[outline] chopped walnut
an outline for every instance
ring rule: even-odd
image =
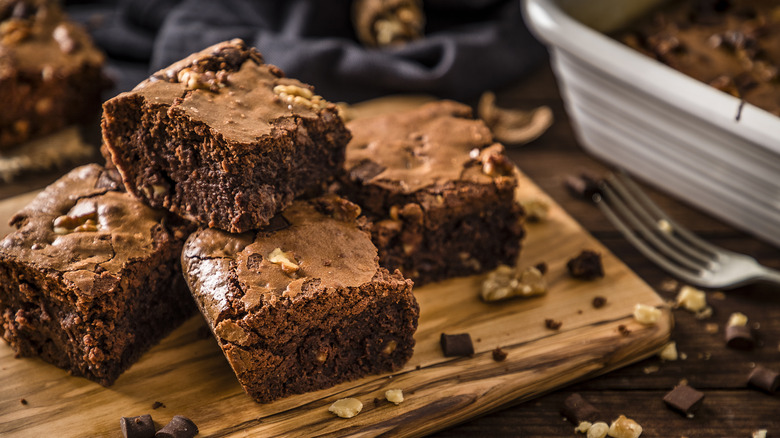
[[[525,211],[526,219],[531,222],[541,222],[547,219],[549,212],[550,206],[545,202],[538,199],[531,199],[529,200],[525,200],[520,203],[524,211]]]
[[[401,389],[390,389],[385,392],[385,398],[396,405],[398,405],[404,401],[403,393]]]
[[[596,422],[591,426],[587,432],[587,438],[605,438],[609,430],[609,426],[604,422]]]
[[[276,85],[273,90],[279,97],[283,101],[290,105],[296,104],[301,105],[313,110],[317,110],[326,108],[328,104],[320,95],[314,95],[310,89],[294,85]]]
[[[280,249],[282,248],[276,248],[268,255],[267,259],[272,263],[279,264],[284,272],[289,275],[297,272],[300,268],[292,252],[285,252]]]
[[[661,310],[655,307],[639,303],[635,305],[634,311],[633,315],[634,315],[635,320],[642,324],[649,325],[653,325],[657,324],[660,319],[662,314]]]
[[[482,164],[482,172],[487,175],[492,177],[499,176],[506,176],[511,175],[514,169],[514,165],[512,163],[505,155],[498,153],[490,153],[483,157]]]
[[[664,361],[676,361],[678,358],[678,354],[676,346],[676,342],[670,341],[661,351],[659,354],[660,359]]]
[[[68,215],[63,215],[54,219],[53,224],[53,229],[56,234],[63,235],[75,232],[93,232],[98,231],[99,227],[97,220],[97,212],[93,210],[82,214]]]
[[[547,291],[547,284],[543,275],[537,267],[529,267],[522,270],[505,265],[501,265],[489,274],[483,282],[480,296],[483,300],[488,302],[497,301],[519,296],[526,297],[545,294]]]
[[[203,89],[215,92],[227,85],[228,79],[227,81],[228,74],[226,71],[222,70],[216,72],[208,70],[201,73],[191,68],[184,68],[178,72],[177,77],[178,82],[185,84],[185,89],[190,90]]]
[[[727,326],[746,326],[748,321],[747,316],[739,312],[735,312],[731,314],[727,323]]]
[[[592,423],[588,421],[583,421],[579,423],[579,425],[575,428],[575,432],[582,433],[587,433],[590,428],[592,427]]]
[[[363,404],[358,400],[354,398],[345,398],[338,400],[331,405],[328,410],[338,416],[342,418],[351,418],[357,415],[362,410]]]
[[[684,285],[680,290],[676,298],[676,304],[681,307],[694,313],[702,311],[707,307],[706,294],[702,291],[690,286]]]
[[[501,108],[495,105],[496,98],[495,94],[488,91],[481,96],[478,106],[478,115],[490,128],[497,140],[506,144],[518,144],[527,143],[541,136],[553,124],[553,114],[551,108],[544,106],[527,111],[518,109]]]
[[[637,422],[622,415],[621,415],[609,427],[608,435],[615,438],[638,438],[642,432],[642,427]]]

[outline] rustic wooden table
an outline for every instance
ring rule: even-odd
[[[747,376],[757,363],[780,371],[780,285],[752,285],[720,293],[708,291],[707,298],[714,311],[711,319],[699,320],[686,310],[674,310],[676,324],[672,338],[687,359],[666,363],[654,357],[597,378],[583,382],[516,406],[507,408],[434,435],[438,437],[483,436],[559,437],[577,436],[572,425],[563,420],[559,412],[565,398],[576,391],[602,411],[607,418],[617,418],[621,413],[636,420],[644,429],[642,437],[749,437],[758,429],[767,429],[769,437],[780,435],[780,394],[772,396],[746,387]],[[563,182],[567,175],[585,171],[597,174],[606,172],[608,167],[587,155],[578,145],[562,103],[551,70],[545,66],[516,87],[499,94],[499,105],[526,108],[548,104],[553,110],[556,122],[549,131],[533,143],[511,149],[511,156],[522,170],[599,240],[666,299],[672,300],[676,293],[663,291],[661,285],[671,278],[632,247],[602,216],[597,208],[568,194]],[[648,188],[653,199],[681,223],[715,244],[751,255],[767,266],[780,269],[780,250]],[[725,348],[723,330],[729,315],[736,311],[743,312],[758,329],[762,345],[749,352]],[[682,379],[705,394],[704,404],[693,419],[667,409],[661,398]],[[717,333],[708,333],[707,324],[717,324]]]
[[[685,310],[675,310],[676,326],[673,333],[679,351],[686,359],[670,362],[651,358],[600,377],[576,384],[528,402],[501,409],[493,413],[438,433],[437,437],[486,436],[558,437],[575,436],[574,427],[563,419],[559,412],[565,398],[575,392],[580,393],[603,412],[605,418],[614,418],[622,414],[634,419],[645,428],[642,437],[750,437],[757,429],[768,429],[770,437],[780,434],[780,395],[772,396],[746,387],[747,374],[758,364],[780,371],[780,286],[753,285],[722,293],[708,291],[708,301],[715,311],[710,319],[699,320]],[[602,174],[608,167],[585,154],[576,141],[550,69],[545,66],[516,86],[499,93],[499,105],[529,109],[546,104],[553,109],[556,121],[552,128],[535,142],[510,149],[511,156],[521,169],[599,240],[666,299],[674,299],[675,293],[662,290],[661,285],[671,279],[630,246],[603,218],[594,206],[570,197],[563,184],[566,175],[583,171]],[[653,198],[680,222],[716,244],[752,255],[765,265],[780,269],[780,250],[688,207],[660,193],[649,190]],[[725,348],[723,337],[724,323],[734,310],[746,314],[760,336],[760,345],[749,353]],[[663,395],[682,380],[705,393],[704,404],[693,419],[667,409],[662,400]],[[0,199],[45,186],[58,175],[50,174],[26,179],[20,182],[0,185]],[[717,324],[717,333],[711,333],[713,324]]]

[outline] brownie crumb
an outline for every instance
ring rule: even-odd
[[[597,309],[604,307],[604,305],[606,305],[607,300],[605,297],[601,296],[597,296],[593,298],[592,302],[592,306]]]
[[[546,262],[541,262],[537,264],[536,263],[535,268],[543,275],[545,275],[546,274],[548,270],[548,266]]]
[[[28,405],[28,401],[24,398],[21,398],[20,401],[21,404],[24,405]]]
[[[373,403],[375,407],[377,407],[381,404],[381,400],[380,399],[375,397],[373,400]]]
[[[163,408],[167,407],[166,406],[165,404],[159,401],[155,401],[152,406],[152,409],[155,410],[162,407]]]
[[[508,354],[507,352],[503,350],[499,347],[498,347],[492,351],[492,356],[494,360],[495,361],[499,362],[503,361],[507,358]]]
[[[628,336],[631,332],[626,326],[621,324],[621,325],[618,326],[618,330],[622,336]]]
[[[553,330],[559,330],[562,325],[562,321],[557,321],[553,319],[545,319],[545,324],[546,328]]]
[[[421,370],[421,365],[418,365],[414,368],[417,370]]]
[[[589,250],[583,250],[579,255],[571,259],[567,263],[567,268],[570,275],[575,278],[586,280],[593,280],[599,278],[603,278],[604,274],[601,257],[599,253]]]

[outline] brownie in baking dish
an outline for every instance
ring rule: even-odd
[[[403,278],[399,272],[391,273],[377,264],[377,251],[368,235],[357,223],[358,207],[333,195],[307,200],[297,200],[265,228],[257,232],[234,235],[210,228],[197,231],[187,240],[182,256],[183,272],[193,295],[244,390],[256,401],[265,403],[286,396],[325,388],[370,374],[399,369],[411,356],[419,309],[412,292],[412,281]]]
[[[82,28],[65,17],[56,1],[48,0],[0,0],[0,100],[4,108],[0,112],[0,150],[42,135],[54,132],[70,124],[86,121],[97,116],[102,101],[101,92],[111,84],[102,73],[104,57],[95,47],[88,35]]]
[[[346,145],[350,136],[333,105],[314,95],[310,86],[285,77],[277,67],[264,63],[261,54],[239,39],[212,46],[154,74],[131,91],[120,95],[104,103],[103,130],[104,142],[129,191],[153,207],[161,207],[200,224],[236,233],[258,228],[291,202],[295,196],[318,189],[342,167]]]
[[[708,1],[687,0],[668,4],[633,24],[628,29],[617,34],[618,39],[635,49],[662,62],[679,71],[776,115],[780,117],[780,3],[776,0]]]
[[[75,169],[44,190],[26,207],[12,217],[11,222],[17,229],[0,241],[0,312],[3,327],[2,336],[19,356],[37,356],[78,376],[109,386],[149,348],[197,310],[182,277],[179,260],[182,246],[189,230],[166,219],[167,212],[151,209],[122,190],[118,175],[94,164]]]
[[[522,227],[523,211],[514,199],[517,180],[515,168],[503,153],[503,146],[493,141],[490,131],[483,122],[472,119],[470,107],[454,102],[441,100],[411,111],[355,120],[347,124],[354,137],[347,147],[346,174],[340,192],[363,208],[363,212],[373,223],[372,238],[379,250],[380,263],[390,270],[399,269],[418,285],[451,277],[480,273],[494,268],[499,264],[515,264],[524,232]]]

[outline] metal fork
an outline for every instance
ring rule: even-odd
[[[643,254],[667,272],[691,284],[709,288],[731,288],[758,281],[766,281],[780,284],[780,272],[761,265],[754,258],[712,245],[681,226],[668,216],[642,192],[638,186],[623,173],[616,173],[608,176],[599,183],[599,190],[592,196],[593,200],[612,224]]]

